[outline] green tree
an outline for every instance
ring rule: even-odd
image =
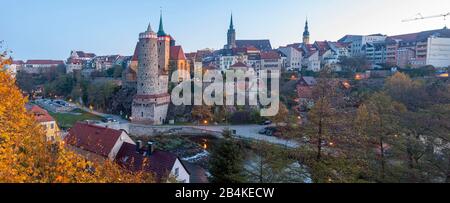
[[[231,137],[231,131],[227,130],[223,131],[224,139],[220,140],[216,147],[212,150],[209,163],[210,168],[210,172],[212,176],[211,181],[213,183],[241,183],[245,181],[245,178],[243,172],[243,152],[241,148],[240,144]]]

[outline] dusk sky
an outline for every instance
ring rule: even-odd
[[[313,1],[297,0],[104,0],[0,0],[2,10],[0,14],[0,40],[5,40],[5,44],[13,53],[14,59],[66,59],[69,55],[70,50],[81,50],[102,55],[112,54],[131,55],[140,32],[145,30],[149,22],[156,31],[159,18],[160,6],[163,10],[165,31],[173,36],[186,52],[206,48],[221,49],[226,42],[226,33],[232,11],[238,39],[270,39],[274,48],[291,43],[300,42],[306,16],[310,23],[311,40],[330,40],[334,41],[347,34],[368,34],[379,33],[391,35],[443,28],[446,24],[450,26],[450,19],[438,18],[402,23],[402,19],[411,18],[420,13],[425,16],[450,12],[450,0],[317,0]]]

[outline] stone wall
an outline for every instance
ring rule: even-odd
[[[155,136],[164,134],[168,135],[173,134],[191,135],[195,136],[208,135],[214,136],[220,138],[222,138],[222,132],[218,132],[214,131],[201,129],[192,127],[188,127],[182,126],[184,127],[168,126],[154,126],[144,125],[134,124],[130,124],[129,128],[130,132],[129,131],[130,135],[135,136]]]

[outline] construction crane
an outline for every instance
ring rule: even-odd
[[[436,18],[443,17],[445,22],[447,16],[450,16],[450,12],[449,12],[445,14],[434,15],[432,16],[423,16],[422,14],[418,13],[416,16],[416,17],[408,19],[402,20],[402,22],[408,22],[427,19],[434,18]]]

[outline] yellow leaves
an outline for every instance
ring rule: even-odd
[[[5,73],[0,71],[0,182],[25,183],[23,182],[38,183],[104,183],[125,182],[129,183],[144,182],[152,182],[153,180],[150,176],[144,173],[132,173],[125,171],[116,164],[106,160],[105,163],[93,163],[65,148],[63,144],[56,144],[46,143],[45,134],[41,126],[35,123],[34,118],[26,112],[25,105],[27,101],[16,86],[13,79]],[[2,60],[2,64],[8,63]]]

